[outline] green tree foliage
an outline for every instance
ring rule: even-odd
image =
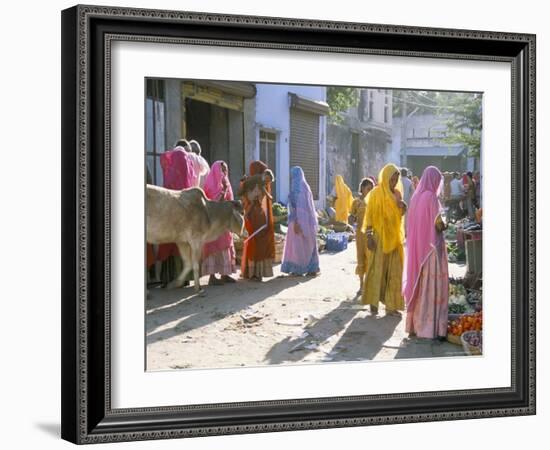
[[[467,147],[470,156],[479,156],[481,144],[482,118],[482,98],[481,94],[462,93],[445,93],[445,98],[440,98],[441,104],[440,114],[445,115],[446,119],[444,121],[447,127],[447,136],[442,140],[449,144],[461,144]]]
[[[399,90],[393,90],[393,117],[400,117],[412,114],[433,114],[439,116],[447,128],[445,137],[440,140],[448,144],[461,144],[467,147],[470,156],[479,156],[481,140],[482,118],[482,99],[481,94],[448,92]]]
[[[357,106],[359,101],[359,89],[348,87],[327,87],[327,102],[329,106],[329,114],[330,120],[334,123],[341,124],[344,120],[342,113],[346,112],[349,108]]]

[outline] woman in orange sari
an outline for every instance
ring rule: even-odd
[[[241,266],[241,277],[251,279],[257,281],[261,281],[263,277],[273,277],[273,272],[272,267],[275,256],[275,247],[274,226],[272,208],[271,185],[271,181],[266,182],[265,190],[256,189],[252,191],[245,192],[243,196],[245,219],[245,227],[248,233],[248,237],[244,244]],[[259,175],[268,169],[267,165],[260,161],[253,161],[250,165],[249,172],[250,176]]]

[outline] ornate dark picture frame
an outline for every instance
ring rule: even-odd
[[[535,414],[535,35],[522,34],[242,16],[88,6],[76,6],[62,12],[62,437],[78,444],[212,435],[462,419]],[[113,409],[111,405],[110,301],[110,180],[110,45],[115,40],[233,46],[439,58],[460,60],[503,61],[511,64],[512,80],[512,237],[512,360],[511,387],[505,388],[288,400],[242,403],[176,406],[163,408]]]

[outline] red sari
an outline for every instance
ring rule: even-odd
[[[273,276],[273,272],[272,267],[275,256],[275,247],[274,226],[272,208],[272,199],[264,193],[251,198],[246,192],[243,198],[245,217],[245,227],[248,233],[249,239],[244,243],[241,267],[241,274],[243,278],[256,278],[269,277]],[[251,176],[263,173],[269,167],[261,161],[255,161],[250,164],[249,172]],[[266,190],[271,196],[271,183],[267,183]]]

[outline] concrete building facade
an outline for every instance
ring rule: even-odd
[[[456,144],[448,144],[443,141],[447,130],[445,123],[445,117],[438,116],[433,114],[414,114],[404,119],[400,117],[394,118],[394,124],[392,140],[393,153],[399,156],[400,164],[411,169],[414,175],[421,176],[424,169],[430,165],[435,165],[442,171],[455,171],[459,172],[479,170],[479,158],[468,157],[468,150],[464,145]]]
[[[258,159],[263,161],[275,172],[276,180],[273,192],[275,200],[286,203],[290,187],[289,172],[293,165],[301,165],[312,190],[317,206],[322,207],[326,196],[326,133],[328,109],[326,102],[326,88],[317,86],[299,86],[194,80],[176,80],[148,79],[147,84],[146,107],[146,159],[151,182],[161,185],[162,181],[159,159],[161,153],[173,147],[178,139],[196,140],[200,143],[203,156],[211,163],[221,159],[228,163],[232,186],[236,191],[240,179],[248,170],[250,162]]]
[[[391,153],[392,121],[392,97],[391,90],[365,88],[358,89],[359,103],[342,114],[342,123],[331,122],[328,126],[327,133],[328,138],[327,153],[327,192],[331,192],[334,185],[334,177],[341,174],[352,190],[356,192],[361,179],[367,175],[377,176],[380,169],[389,162],[398,162]]]
[[[277,180],[275,184],[276,200],[286,203],[290,186],[290,168],[295,165],[300,165],[303,169],[318,206],[323,206],[325,197],[326,159],[326,127],[328,108],[326,101],[326,88],[318,86],[295,86],[272,84],[257,84],[254,142],[246,143],[255,149],[251,159],[258,159],[266,162],[274,170]]]

